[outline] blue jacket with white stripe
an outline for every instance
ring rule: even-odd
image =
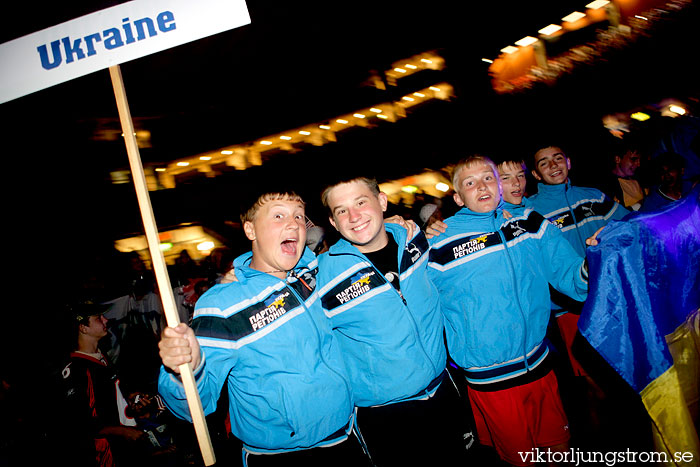
[[[569,242],[580,255],[585,256],[586,245],[585,240],[594,234],[597,229],[606,225],[610,220],[620,220],[630,212],[596,188],[572,186],[568,180],[565,184],[549,185],[542,183],[538,183],[538,193],[528,198],[528,202],[534,209],[559,228]]]
[[[340,240],[325,253],[319,256],[319,292],[324,310],[341,346],[350,377],[356,404],[361,407],[383,405],[408,400],[424,398],[434,393],[446,365],[446,352],[443,335],[443,320],[440,310],[440,299],[436,289],[429,279],[427,271],[429,245],[424,233],[419,231],[408,243],[406,229],[394,224],[386,224],[387,233],[393,236],[399,246],[398,256],[400,292],[396,290],[359,250],[344,239]]]
[[[558,229],[531,208],[509,205],[508,210],[514,217],[508,220],[504,216],[502,202],[496,210],[486,213],[476,213],[465,207],[446,220],[447,232],[431,239],[430,268],[431,277],[441,295],[448,347],[451,356],[465,371],[467,380],[472,384],[487,388],[488,383],[499,383],[525,375],[543,362],[548,352],[544,339],[550,315],[549,285],[577,300],[584,300],[587,292],[587,275],[584,259],[575,252]]]
[[[224,383],[228,383],[229,410],[232,431],[244,444],[246,451],[266,453],[292,451],[332,444],[346,438],[354,421],[354,407],[351,390],[340,350],[322,310],[316,288],[317,258],[306,248],[294,271],[284,280],[249,268],[251,253],[240,256],[234,262],[237,282],[213,286],[197,301],[192,327],[202,348],[202,363],[195,370],[195,377],[205,414],[214,413]],[[178,417],[189,420],[190,416],[183,387],[178,378],[161,368],[159,380],[159,391],[170,410]]]

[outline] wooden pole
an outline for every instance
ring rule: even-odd
[[[138,147],[120,68],[118,64],[109,68],[122,127],[132,175],[143,222],[149,250],[168,327],[175,327],[180,321],[164,257],[160,248],[160,242]],[[196,434],[205,465],[213,465],[216,461],[203,410],[190,364],[183,364],[179,368]]]

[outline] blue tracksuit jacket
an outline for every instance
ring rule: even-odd
[[[393,236],[399,246],[398,254],[400,294],[358,249],[342,238],[319,258],[318,287],[324,309],[342,349],[352,385],[356,405],[361,407],[374,406],[427,397],[437,389],[446,364],[446,352],[443,335],[443,320],[440,310],[440,300],[435,286],[430,282],[427,271],[429,245],[424,233],[419,231],[407,244],[406,230],[398,225],[385,224],[388,234]]]
[[[465,207],[445,221],[448,227],[445,233],[431,239],[430,274],[440,293],[450,356],[464,369],[469,383],[486,388],[489,383],[503,382],[525,374],[543,362],[548,352],[547,345],[543,343],[550,315],[549,282],[558,290],[578,300],[584,300],[587,292],[587,274],[582,257],[578,255],[555,227],[531,208],[508,205],[508,210],[515,217],[505,220],[502,203],[496,210],[486,213],[476,213]]]
[[[298,450],[331,444],[347,437],[354,419],[354,407],[347,375],[340,351],[321,308],[316,289],[317,260],[307,248],[294,271],[285,280],[248,268],[252,254],[248,253],[233,261],[238,282],[215,285],[197,301],[192,327],[202,348],[203,361],[195,371],[195,376],[205,414],[214,412],[224,383],[228,382],[229,409],[232,432],[241,440],[248,451],[266,453]],[[190,419],[183,387],[178,378],[161,368],[159,380],[159,390],[170,410],[181,419]]]
[[[528,198],[529,205],[559,228],[569,242],[580,255],[585,256],[586,247],[585,240],[592,235],[601,227],[605,226],[610,220],[620,220],[630,212],[598,189],[592,188],[572,186],[568,180],[565,184],[554,185],[538,184],[538,193]]]
[[[568,180],[565,184],[549,185],[542,183],[538,183],[538,193],[528,199],[529,205],[558,227],[575,250],[585,258],[586,252],[585,240],[610,221],[621,219],[631,212],[596,188],[572,186]],[[551,308],[557,317],[568,312],[569,304],[553,296]]]

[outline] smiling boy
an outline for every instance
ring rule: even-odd
[[[539,181],[537,193],[528,199],[534,208],[557,226],[563,233],[574,249],[581,255],[585,255],[586,244],[585,240],[611,220],[620,220],[630,212],[596,188],[573,186],[569,179],[569,173],[571,169],[571,160],[559,146],[546,146],[536,151],[533,157],[534,167],[532,174],[535,179]]]
[[[305,247],[305,208],[302,199],[292,192],[273,192],[262,195],[241,218],[246,236],[251,241],[252,251],[234,260],[236,282],[215,285],[197,301],[191,329],[183,323],[174,328],[166,328],[159,345],[163,365],[159,380],[159,389],[168,407],[180,418],[190,419],[183,387],[177,375],[181,364],[191,362],[205,414],[215,411],[223,385],[227,383],[231,429],[234,435],[243,442],[243,463],[254,467],[263,465],[368,466],[369,460],[354,434],[354,411],[352,393],[339,349],[321,309],[316,288],[317,261],[313,253]]]
[[[559,146],[543,146],[534,153],[532,175],[538,182],[538,192],[527,199],[531,206],[561,230],[569,243],[580,255],[585,256],[586,240],[612,220],[619,220],[625,217],[629,211],[597,189],[572,185],[569,178],[571,167],[571,160]],[[573,354],[572,347],[577,328],[578,317],[581,305],[555,293],[553,297],[552,309],[569,356],[574,376],[587,376],[585,371]]]
[[[446,370],[446,351],[443,339],[443,324],[439,295],[427,275],[429,246],[424,233],[420,231],[409,238],[405,229],[397,224],[384,224],[384,214],[388,205],[387,195],[379,191],[376,180],[360,177],[343,180],[328,187],[322,194],[322,201],[328,210],[330,222],[343,237],[326,252],[319,256],[319,292],[325,313],[341,346],[358,408],[357,422],[375,466],[432,465],[445,458],[462,465],[467,462],[467,448],[473,440],[469,414]]]
[[[550,314],[549,284],[578,300],[583,300],[587,292],[587,275],[583,258],[574,251],[558,230],[530,207],[519,208],[509,219],[505,218],[497,169],[490,159],[476,155],[462,160],[455,167],[453,181],[455,202],[463,208],[446,220],[447,232],[431,239],[430,276],[441,297],[448,349],[452,358],[464,371],[469,388],[468,392],[481,444],[493,446],[502,458],[513,465],[530,465],[517,454],[537,447],[566,450],[569,441],[568,422],[562,406],[544,339]]]

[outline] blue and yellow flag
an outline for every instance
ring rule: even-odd
[[[610,223],[601,234],[599,244],[587,251],[589,270],[589,294],[578,323],[580,332],[598,352],[640,396],[653,422],[657,450],[667,452],[670,461],[677,458],[674,453],[692,452],[694,462],[700,461],[700,444],[695,426],[698,419],[698,387],[700,380],[699,358],[700,340],[699,324],[700,290],[700,185],[686,197],[659,211],[636,215],[625,220]]]

